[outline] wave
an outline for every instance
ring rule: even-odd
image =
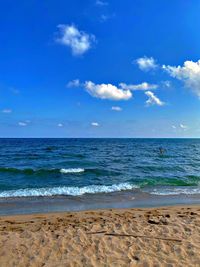
[[[194,188],[188,187],[176,187],[172,188],[159,188],[159,189],[157,188],[147,192],[153,195],[158,195],[162,196],[169,195],[178,195],[185,194],[187,195],[200,194],[200,187],[192,187]]]
[[[40,175],[51,173],[60,173],[65,174],[76,173],[80,173],[85,171],[85,169],[81,168],[64,168],[58,169],[54,168],[50,169],[37,169],[27,168],[23,169],[15,168],[10,168],[4,167],[6,168],[0,168],[0,172],[8,173],[12,173],[21,174],[31,175],[35,174]]]
[[[67,169],[63,168],[59,170],[61,171],[59,172],[64,173],[80,173],[86,171],[82,168],[71,168]]]
[[[120,183],[122,184],[104,185],[95,185],[80,187],[70,187],[64,186],[60,187],[44,188],[31,188],[14,190],[4,191],[0,192],[0,198],[23,197],[27,197],[56,196],[66,195],[73,196],[78,196],[86,194],[105,193],[110,193],[119,191],[135,189],[139,187],[136,186],[129,183]]]
[[[17,168],[1,167],[0,169],[0,173],[12,173],[17,174],[34,175],[43,175],[60,173],[65,174],[76,173],[76,174],[85,172],[96,175],[96,176],[119,175],[120,173],[116,171],[103,169],[99,168],[91,168],[85,169],[80,167],[74,168],[65,168],[57,169],[59,168],[45,169],[39,169],[25,168],[23,169]]]
[[[145,179],[139,183],[141,187],[151,186],[198,186],[199,184],[199,177],[186,179],[170,178],[165,178],[159,177],[161,178],[157,178],[151,179],[153,178]],[[132,179],[131,181],[133,181]]]
[[[7,190],[0,192],[0,198],[4,198],[25,197],[40,197],[63,196],[80,196],[86,194],[109,193],[130,190],[137,189],[141,188],[139,186],[128,183],[119,183],[121,184],[105,185],[93,185],[81,187],[69,187],[65,186],[46,188],[31,188],[12,190]],[[149,189],[147,190],[143,189],[142,192],[147,193],[153,195],[167,196],[168,195],[179,195],[183,194],[187,195],[200,194],[200,187],[185,187],[180,187],[158,188]]]

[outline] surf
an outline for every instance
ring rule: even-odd
[[[63,195],[68,196],[80,196],[85,194],[106,193],[110,193],[125,190],[129,190],[137,188],[139,188],[135,185],[133,185],[129,183],[119,183],[121,184],[105,185],[94,185],[79,187],[73,187],[63,186],[47,188],[27,188],[23,189],[11,190],[0,192],[0,198],[23,197],[30,197],[59,196]]]

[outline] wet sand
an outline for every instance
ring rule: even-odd
[[[19,266],[88,266],[168,266],[200,266],[200,205],[194,206],[182,206],[141,209],[116,209],[75,212],[56,213],[12,216],[0,216],[0,267]]]

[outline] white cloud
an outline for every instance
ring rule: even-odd
[[[124,90],[119,88],[114,85],[110,84],[96,84],[90,81],[86,81],[84,84],[84,86],[88,93],[93,96],[101,99],[118,100],[127,100],[131,98],[132,96],[132,94],[130,90]]]
[[[96,127],[100,126],[98,122],[92,122],[91,125],[92,126]]]
[[[28,125],[28,124],[32,122],[29,120],[24,120],[26,121],[22,121],[18,122],[18,125],[24,127]]]
[[[81,86],[81,84],[79,80],[80,79],[76,79],[74,80],[73,80],[67,83],[67,86],[68,88],[73,87],[77,87]]]
[[[6,113],[7,114],[12,113],[12,110],[10,109],[4,109],[3,108],[2,113]]]
[[[186,87],[190,89],[199,97],[200,97],[200,60],[196,61],[198,62],[189,61],[185,61],[183,65],[184,66],[169,66],[163,65],[163,69],[167,71],[170,75],[171,76],[183,82]]]
[[[60,37],[56,39],[57,42],[61,44],[65,45],[71,48],[73,56],[74,55],[81,55],[88,51],[91,48],[92,44],[95,40],[95,36],[91,34],[85,33],[87,32],[80,31],[73,25],[58,25],[60,36]]]
[[[149,91],[145,92],[145,94],[149,97],[147,101],[146,102],[147,105],[156,105],[163,106],[165,103],[160,100],[153,92]]]
[[[175,130],[181,131],[179,130],[184,131],[188,130],[188,126],[181,123],[180,124],[176,126],[174,125],[170,126]]]
[[[104,1],[98,0],[96,0],[96,5],[99,6],[107,6],[108,4],[109,3]]]
[[[104,22],[111,18],[112,16],[107,15],[103,14],[102,14],[100,18],[101,21]]]
[[[162,81],[161,83],[163,86],[168,88],[171,87],[171,81],[165,80],[167,81]]]
[[[158,85],[154,84],[150,84],[146,82],[143,82],[143,83],[135,85],[133,84],[120,83],[119,85],[122,89],[131,90],[148,90],[157,89],[158,87]]]
[[[118,101],[123,100],[129,100],[133,96],[131,91],[135,91],[140,90],[140,91],[153,90],[158,88],[158,84],[150,84],[146,82],[140,83],[142,84],[133,84],[119,83],[119,86],[117,86],[107,83],[109,84],[96,84],[91,81],[87,81],[83,83],[80,82],[79,79],[76,79],[69,82],[68,81],[67,87],[83,87],[91,96],[102,99],[106,99]],[[159,98],[154,95],[151,91],[147,91],[146,94],[150,98],[147,100],[147,104],[150,105],[156,104],[162,106],[160,105],[164,105],[164,102],[160,101]],[[117,108],[113,107],[110,109],[117,111],[121,111]]]
[[[144,56],[144,57],[139,58],[135,60],[135,61],[139,68],[143,71],[148,71],[156,68],[157,66],[155,59],[152,57],[148,57]]]
[[[116,111],[122,111],[122,108],[118,106],[113,106],[112,105],[111,110]]]
[[[63,124],[62,123],[58,123],[57,127],[58,126],[59,127],[63,127]]]
[[[24,126],[22,127],[27,126],[28,123],[26,122],[18,122],[19,127],[20,126]]]
[[[103,14],[100,16],[100,20],[101,22],[105,22],[110,19],[114,18],[116,16],[114,12],[113,14]]]
[[[188,126],[183,124],[181,124],[179,125],[181,129],[186,130],[188,129]]]

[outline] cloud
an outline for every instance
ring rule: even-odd
[[[58,123],[57,127],[58,126],[59,127],[63,127],[63,124],[62,123]]]
[[[180,130],[178,131],[182,130],[184,131],[188,130],[188,126],[181,123],[180,124],[176,126],[174,125],[170,126],[175,130]]]
[[[112,105],[111,110],[115,111],[119,111],[117,112],[122,111],[122,108],[118,106],[113,106]]]
[[[119,85],[122,89],[131,90],[148,90],[157,89],[158,87],[158,85],[154,84],[150,84],[146,82],[142,82],[144,83],[138,84],[137,85],[131,84],[127,85],[126,83],[120,83]]]
[[[73,87],[77,87],[81,86],[81,84],[79,80],[80,79],[77,79],[73,80],[69,82],[68,81],[67,87],[69,88]]]
[[[89,34],[83,31],[79,31],[74,25],[66,25],[62,24],[57,26],[59,30],[59,33],[60,37],[56,39],[57,42],[63,45],[70,47],[73,55],[81,55],[88,51],[92,46],[92,45],[95,40],[95,36],[91,34]]]
[[[183,65],[184,66],[175,66],[165,65],[164,64],[162,68],[170,74],[170,76],[175,78],[183,82],[186,87],[190,89],[199,97],[200,97],[200,60],[196,61],[198,62],[189,61],[185,61]]]
[[[147,71],[157,68],[157,65],[155,59],[152,57],[148,57],[144,56],[144,57],[139,58],[135,60],[135,61],[139,68],[143,71]]]
[[[113,13],[111,14],[101,14],[100,18],[100,22],[105,22],[110,19],[114,18],[116,15],[117,14]]]
[[[188,129],[188,126],[183,124],[181,124],[179,125],[181,129],[186,130]]]
[[[145,94],[149,97],[147,101],[146,102],[147,105],[154,105],[163,106],[165,103],[160,100],[153,92],[149,91],[145,92]]]
[[[12,110],[10,109],[4,109],[3,108],[2,113],[6,113],[7,114],[12,113]]]
[[[104,22],[111,18],[113,16],[102,14],[100,18],[100,21],[103,22]]]
[[[28,123],[26,122],[18,122],[18,125],[24,127],[25,125],[26,127]]]
[[[108,4],[109,3],[104,1],[98,0],[96,0],[96,5],[99,6],[107,6]]]
[[[140,83],[142,84],[133,84],[119,83],[119,86],[117,86],[107,83],[109,84],[96,84],[91,81],[87,81],[82,83],[78,80],[80,79],[76,79],[69,82],[68,81],[67,87],[83,87],[91,96],[102,99],[106,99],[118,101],[123,100],[129,100],[133,96],[131,91],[135,91],[140,90],[140,91],[153,90],[158,88],[158,84],[150,84],[146,82]],[[160,101],[151,91],[148,91],[146,95],[150,98],[146,101],[149,106],[151,104],[164,105],[164,102]],[[117,110],[112,108],[112,110],[118,111],[120,110]]]
[[[169,88],[170,86],[171,88],[171,81],[165,80],[167,81],[162,81],[161,84],[162,85],[165,87]]]
[[[92,126],[96,127],[100,126],[98,122],[92,122],[91,125]]]
[[[132,94],[130,90],[124,90],[119,88],[114,85],[110,84],[96,84],[91,81],[86,81],[84,84],[84,88],[86,89],[89,94],[97,98],[103,99],[116,100],[116,101],[123,100],[127,100],[131,98],[132,96]]]
[[[28,124],[32,122],[29,120],[24,120],[26,121],[22,121],[18,122],[18,125],[24,127],[28,125]]]

